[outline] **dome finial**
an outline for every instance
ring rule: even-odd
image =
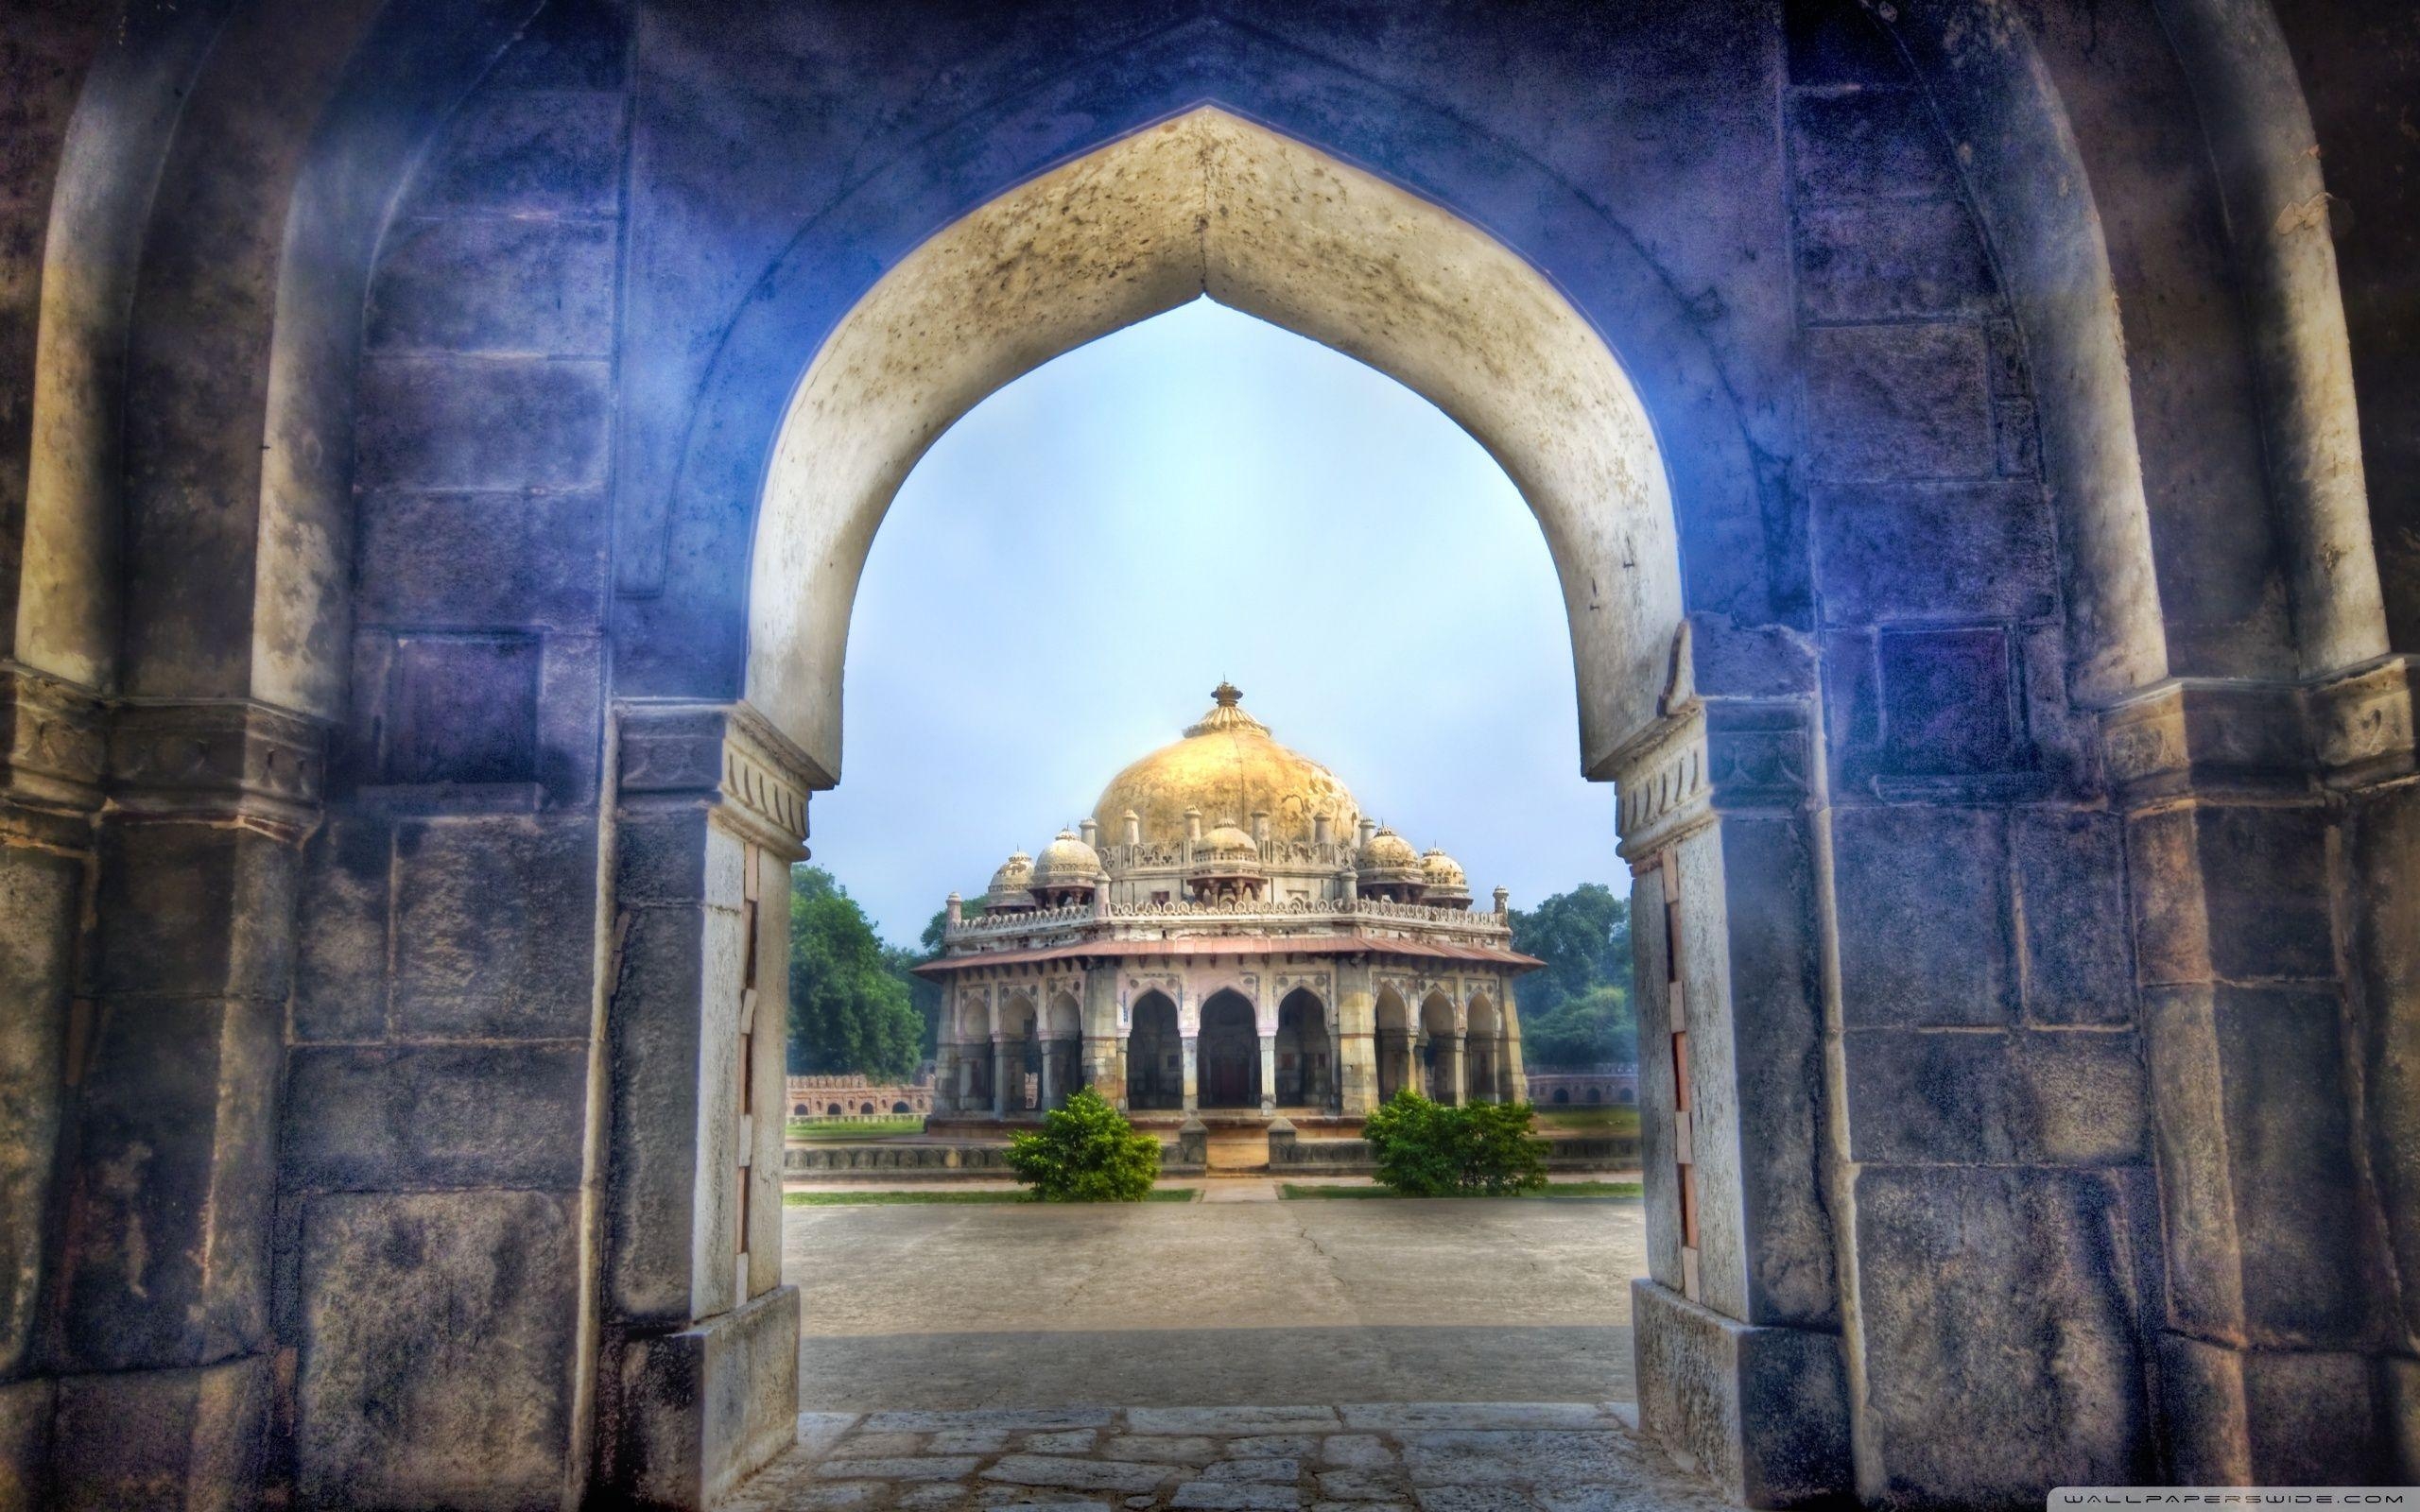
[[[1219,708],[1234,708],[1238,704],[1241,696],[1240,690],[1234,686],[1231,682],[1223,679],[1213,692],[1213,698]]]

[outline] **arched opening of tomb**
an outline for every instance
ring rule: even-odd
[[[1020,992],[1008,995],[1001,1004],[995,1046],[995,1112],[1004,1116],[1034,1109],[1042,1056],[1038,1016],[1031,996]]]
[[[1203,1003],[1198,1046],[1198,1067],[1200,1105],[1207,1108],[1256,1108],[1262,1101],[1262,1055],[1253,1005],[1237,991],[1223,988]]]
[[[1409,1013],[1400,993],[1391,985],[1381,988],[1374,1001],[1374,1016],[1379,1102],[1387,1101],[1406,1087],[1413,1086],[1414,1040]]]
[[[1466,1007],[1465,1052],[1468,1100],[1477,1103],[1494,1103],[1525,1098],[1526,1089],[1508,1090],[1501,1084],[1507,1061],[1503,1020],[1488,994],[1483,991],[1474,994]]]
[[[1463,1076],[1465,1066],[1462,1041],[1453,1003],[1443,992],[1433,990],[1423,999],[1419,1020],[1419,1051],[1426,1095],[1440,1104],[1459,1105],[1464,1101]]]
[[[1134,1003],[1126,1057],[1129,1104],[1138,1110],[1167,1111],[1181,1108],[1184,1101],[1183,1048],[1175,1005],[1166,994],[1155,989],[1144,992]]]
[[[1046,1109],[1063,1106],[1066,1096],[1083,1084],[1080,1053],[1081,1036],[1080,1006],[1072,994],[1063,989],[1052,994],[1040,1049],[1042,1107]]]
[[[1296,988],[1280,1001],[1275,1045],[1276,1103],[1280,1108],[1325,1108],[1332,1093],[1332,1046],[1325,1007],[1309,988]]]

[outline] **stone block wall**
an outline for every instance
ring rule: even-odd
[[[1582,760],[1620,782],[1625,852],[1639,868],[1642,1092],[1651,1276],[1638,1290],[1642,1421],[1740,1499],[2008,1503],[2058,1480],[2381,1477],[2420,1464],[2411,877],[2411,573],[2383,584],[2393,635],[2377,635],[2340,326],[2366,307],[2363,438],[2393,458],[2392,404],[2370,404],[2395,238],[2346,241],[2364,304],[2338,300],[2308,112],[2373,200],[2396,180],[2383,108],[2293,77],[2349,50],[2394,77],[2393,26],[2283,3],[2289,56],[2265,5],[2040,6],[1976,28],[1962,7],[1411,7],[1374,29],[1331,6],[1159,4],[881,9],[569,0],[0,10],[13,96],[0,136],[0,1203],[46,1216],[0,1235],[0,1504],[357,1500],[405,1505],[709,1501],[789,1431],[796,1297],[779,1284],[780,1057],[756,1051],[780,987],[780,890],[824,764],[746,703],[750,634],[770,622],[812,662],[846,604],[765,622],[743,600],[767,451],[802,368],[883,272],[992,198],[1207,100],[1358,167],[1496,237],[1626,363],[1670,476],[1687,604],[1607,687],[1582,642],[1637,558],[1584,510],[1554,541],[1574,606],[1583,730],[1612,706],[1659,722]],[[1018,308],[981,339],[1005,373],[1085,312]],[[1370,1029],[1368,984],[1342,984],[1348,1108]],[[1087,1079],[1121,1081],[1107,1004],[1087,1003]],[[2371,511],[2391,525],[2410,492],[2373,462]]]
[[[556,1505],[579,1469],[592,1392],[579,1358],[596,1318],[579,1258],[597,1233],[588,1132],[599,1090],[600,880],[607,804],[604,624],[626,20],[613,4],[551,3],[432,140],[385,233],[367,291],[357,396],[351,710],[335,744],[328,816],[304,854],[277,1224],[280,1332],[292,1347],[292,1438],[272,1447],[302,1498],[425,1505],[475,1493],[488,1505]]]

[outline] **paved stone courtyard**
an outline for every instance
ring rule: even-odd
[[[1423,1512],[1616,1512],[1651,1508],[1710,1512],[1726,1504],[1703,1485],[1670,1468],[1634,1435],[1631,1416],[1622,1404],[1455,1402],[1327,1406],[1089,1407],[803,1415],[799,1448],[743,1486],[731,1504],[735,1512],[970,1512],[1008,1506],[1078,1512],[1136,1512],[1158,1508],[1234,1512],[1374,1512],[1418,1507]]]
[[[1093,1206],[981,1205],[794,1208],[786,1211],[786,1277],[802,1288],[801,1406],[816,1412],[1058,1407],[1110,1401],[1149,1408],[1281,1401],[1628,1401],[1634,1395],[1629,1280],[1644,1270],[1642,1206],[1631,1198],[1451,1202],[1386,1199]]]

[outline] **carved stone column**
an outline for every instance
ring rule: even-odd
[[[793,1440],[797,1403],[798,1292],[780,1281],[788,868],[804,855],[807,795],[820,774],[744,705],[625,705],[620,710],[618,911],[625,920],[620,977],[610,1009],[613,1053],[604,1322],[598,1383],[605,1482],[614,1494],[655,1506],[702,1507]]]
[[[1815,894],[1807,813],[1814,762],[1808,707],[1795,700],[1726,702],[1710,710],[1690,697],[1616,758],[1623,854],[1632,864],[1650,1276],[1633,1283],[1641,1432],[1696,1461],[1731,1498],[1756,1506],[1787,1505],[1845,1492],[1851,1480],[1848,1393],[1834,1274],[1833,1234],[1823,1211],[1824,1153],[1819,1141],[1824,1025],[1809,911]]]
[[[2408,964],[2420,848],[2394,855],[2411,842],[2412,663],[2404,659],[2318,684],[2167,685],[2111,712],[2102,722],[2109,776],[2124,812],[2168,1284],[2159,1351],[2179,1479],[2197,1484],[2380,1478],[2408,1470],[2373,1423],[2420,1419],[2408,1371],[2384,1340],[2409,1336],[2411,1280],[2398,1297],[2390,1251],[2417,1254],[2408,1045],[2415,993]],[[2363,1152],[2360,1090],[2376,1123]],[[2290,1139],[2246,1138],[2252,1128],[2293,1129]],[[2377,1159],[2376,1191],[2363,1178],[2362,1155]]]
[[[1446,1035],[1443,1047],[1445,1058],[1444,1088],[1449,1105],[1461,1106],[1469,1100],[1465,1084],[1465,1037],[1460,1033]]]
[[[1129,1108],[1129,1093],[1117,1020],[1116,979],[1114,971],[1094,968],[1085,972],[1081,1008],[1081,1053],[1085,1081],[1098,1094],[1123,1111]],[[1106,888],[1097,893],[1097,898],[1106,899]]]
[[[261,704],[234,701],[122,706],[110,722],[108,781],[114,805],[99,829],[92,963],[82,988],[92,1005],[74,1061],[78,1083],[54,1280],[48,1366],[58,1379],[54,1495],[78,1504],[133,1504],[163,1483],[195,1488],[249,1483],[271,1393],[270,1241],[286,1005],[291,991],[299,846],[319,817],[325,737],[320,726]]]
[[[81,919],[93,862],[94,813],[102,805],[106,750],[105,710],[83,689],[0,662],[0,1211],[11,1215],[0,1223],[0,1486],[17,1486],[29,1500],[40,1493],[55,1384],[38,1370],[40,1289],[58,1238],[45,1218],[51,1211],[59,1142],[71,1101],[64,1071]]]
[[[1260,1111],[1265,1116],[1274,1116],[1275,1042],[1273,1035],[1265,1034],[1258,1037],[1258,1051],[1260,1095]]]
[[[1336,1017],[1338,1031],[1338,1109],[1344,1117],[1365,1117],[1378,1106],[1377,1049],[1374,1028],[1374,999],[1366,960],[1340,963]]]
[[[992,1044],[994,1081],[994,1117],[1004,1119],[1010,1111],[1022,1108],[1022,1074],[1021,1059],[1010,1041],[995,1033]]]
[[[1198,1112],[1197,1036],[1183,1036],[1182,1040],[1183,1090],[1182,1109],[1188,1114]]]
[[[937,1040],[934,1078],[934,1113],[939,1116],[946,1116],[956,1111],[959,1047],[955,1041]]]
[[[1043,1040],[1040,1077],[1040,1107],[1044,1111],[1061,1107],[1060,1064],[1064,1049],[1063,1043],[1056,1040]]]

